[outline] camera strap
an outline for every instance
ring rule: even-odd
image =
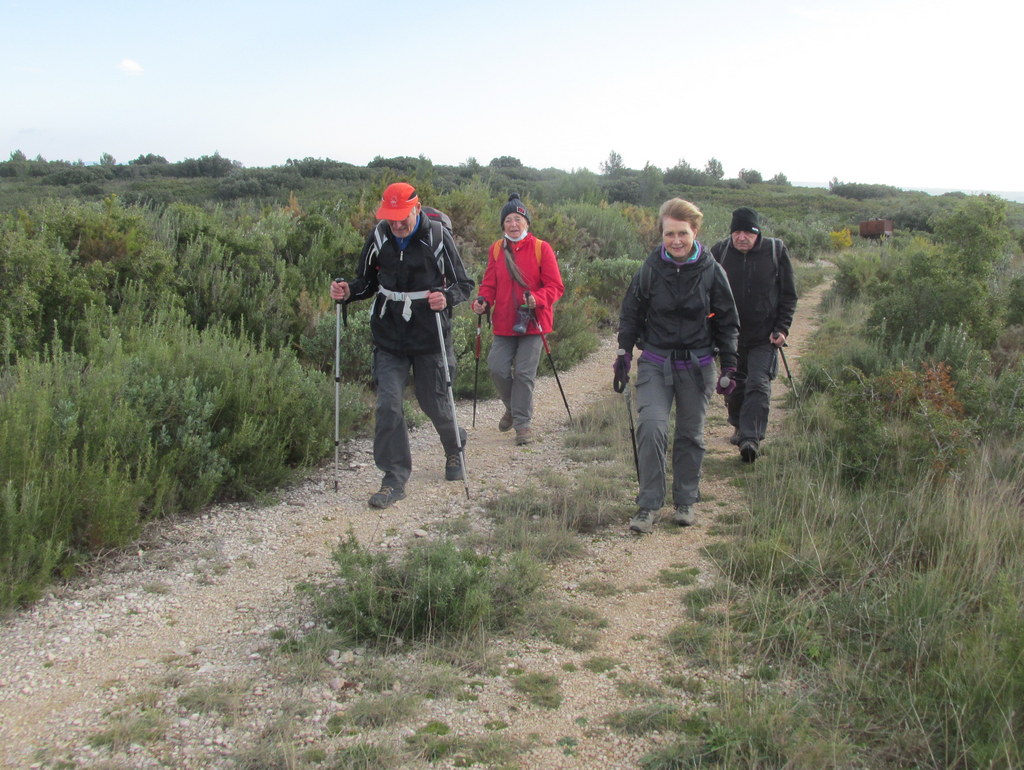
[[[528,291],[529,287],[525,281],[519,269],[514,260],[514,256],[507,240],[503,243],[507,269],[512,279],[523,288]]]

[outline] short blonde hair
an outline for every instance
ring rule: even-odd
[[[703,219],[703,213],[696,205],[689,201],[679,198],[673,198],[662,204],[659,211],[658,224],[659,232],[663,232],[663,221],[666,217],[689,223],[696,234],[699,230]]]

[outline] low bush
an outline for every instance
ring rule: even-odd
[[[481,555],[448,541],[429,542],[412,548],[395,564],[384,554],[374,554],[359,545],[352,535],[340,542],[332,557],[338,567],[339,584],[321,593],[321,612],[332,627],[351,636],[353,641],[388,648],[397,643],[417,641],[438,642],[483,636],[512,622],[520,611],[520,604],[540,587],[542,579],[537,563],[521,553],[502,560]]]
[[[287,480],[296,468],[307,467],[327,455],[332,437],[333,401],[328,379],[303,369],[292,356],[268,350],[219,330],[195,331],[177,310],[134,324],[129,301],[120,317],[98,310],[85,321],[81,353],[57,353],[21,359],[19,366],[6,369],[0,381],[0,479],[4,482],[0,562],[6,591],[0,607],[31,600],[57,568],[68,567],[91,551],[124,545],[146,518],[196,509],[218,499],[234,498],[273,488]],[[346,388],[339,417],[347,431],[363,424],[367,416],[359,390]]]

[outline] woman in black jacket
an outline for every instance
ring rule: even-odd
[[[735,372],[739,324],[735,302],[724,270],[696,239],[704,214],[692,203],[675,197],[663,204],[658,215],[663,243],[654,249],[633,278],[622,303],[618,331],[619,348],[615,365],[615,388],[620,391],[628,382],[634,345],[640,349],[636,377],[638,418],[637,431],[638,510],[629,523],[632,531],[650,534],[666,496],[666,460],[669,416],[674,402],[677,411],[673,444],[673,522],[683,527],[696,523],[691,506],[699,500],[699,481],[705,448],[703,436],[707,406],[713,391],[728,392],[735,386],[730,376]],[[718,378],[714,361],[717,352],[723,375]]]

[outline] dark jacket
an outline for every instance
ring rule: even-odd
[[[740,326],[739,344],[744,347],[768,344],[772,333],[781,332],[788,336],[797,304],[797,297],[791,260],[783,240],[760,236],[754,246],[746,255],[735,249],[730,237],[712,245],[712,252],[727,274],[739,314]],[[773,240],[775,248],[775,259],[772,252]]]
[[[373,232],[368,236],[361,253],[355,279],[350,282],[350,302],[375,296],[371,309],[370,325],[373,342],[377,347],[397,355],[416,355],[440,351],[436,320],[425,299],[413,300],[410,305],[411,317],[407,322],[403,316],[404,302],[387,299],[377,291],[382,287],[393,292],[416,292],[438,289],[444,290],[449,310],[440,313],[443,331],[446,337],[450,334],[451,308],[470,297],[475,282],[468,277],[451,234],[437,224],[445,243],[439,261],[431,247],[431,221],[421,213],[418,225],[403,252],[388,226],[383,225],[384,241],[379,250]]]
[[[630,354],[634,346],[662,351],[692,351],[717,349],[722,367],[735,366],[737,357],[738,316],[727,278],[721,267],[704,248],[695,262],[678,265],[662,258],[662,246],[654,249],[634,276],[622,302],[618,332],[618,346]]]

